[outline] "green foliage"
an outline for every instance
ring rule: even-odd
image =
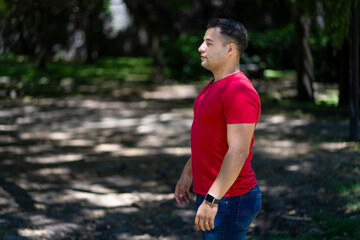
[[[6,90],[7,94],[2,93],[0,97],[8,97],[10,91],[15,91],[18,96],[57,96],[67,94],[72,94],[80,92],[86,86],[91,88],[95,87],[96,91],[100,92],[109,88],[120,87],[124,85],[131,85],[139,83],[147,83],[150,79],[152,66],[152,62],[150,58],[113,58],[101,59],[90,65],[86,65],[81,62],[50,62],[46,71],[41,71],[36,69],[36,65],[34,60],[23,56],[14,56],[10,54],[9,55],[0,57],[0,77],[3,81],[0,81],[0,87]]]
[[[0,19],[2,19],[6,17],[9,13],[8,6],[5,0],[0,0]]]
[[[247,63],[246,57],[249,56],[258,55],[260,58],[260,62],[264,64],[263,68],[276,69],[295,69],[295,54],[294,49],[296,48],[295,43],[295,32],[293,23],[282,28],[276,29],[271,29],[264,32],[249,32],[249,47],[245,50],[243,58],[244,62]]]
[[[337,56],[333,54],[333,46],[330,38],[322,27],[317,24],[313,24],[310,41],[311,45],[313,61],[313,68],[315,80],[318,82],[339,82],[339,60]]]
[[[37,57],[38,67],[44,69],[46,65],[46,61],[61,49],[62,50],[67,49],[71,46],[76,34],[81,31],[85,33],[83,48],[87,48],[88,53],[98,50],[95,47],[105,35],[108,30],[105,26],[105,22],[109,19],[109,8],[110,0],[78,0],[56,1],[36,0],[38,1],[16,0],[0,0],[0,31],[2,42],[2,48],[3,52],[11,51],[17,54],[22,54]],[[91,61],[91,57],[88,55],[88,60]]]
[[[321,0],[317,1],[307,0],[295,0],[297,11],[302,11],[304,12],[313,18],[319,15],[324,15],[325,23],[326,34],[329,38],[333,48],[333,53],[340,49],[344,41],[348,36],[351,18],[351,8],[352,4],[358,5],[359,0],[348,0],[344,1],[332,0]]]
[[[347,115],[345,114],[348,109],[343,109],[338,107],[333,104],[327,103],[323,101],[318,101],[314,102],[308,101],[299,101],[298,98],[281,94],[281,92],[277,91],[273,91],[270,89],[265,93],[261,94],[261,98],[262,110],[265,114],[283,114],[294,118],[326,120],[331,120],[338,121],[346,119]],[[336,93],[332,92],[331,99],[335,98]],[[273,79],[271,78],[266,81],[279,81],[275,78]],[[268,76],[268,70],[266,70],[264,75]],[[287,76],[291,76],[292,72],[289,71]],[[283,77],[287,75],[281,74]],[[277,72],[278,76],[281,76]]]
[[[6,227],[8,228],[0,228],[0,237],[6,237],[8,235],[16,235],[18,230],[16,229],[18,228],[10,227],[12,228]]]
[[[282,235],[277,235],[273,234],[270,238],[270,240],[310,240],[314,239],[319,240],[325,239],[332,240],[356,239],[360,236],[360,220],[354,219],[341,218],[323,217],[315,217],[315,220],[319,222],[322,228],[322,232],[313,235],[307,234],[303,234],[299,236],[294,236],[293,238],[290,234]]]
[[[346,1],[340,1],[332,0],[334,1],[325,0],[321,0],[322,3],[325,9],[325,24],[327,33],[330,37],[334,51],[334,52],[340,49],[344,40],[348,37],[349,29],[351,18],[351,5],[353,1],[348,0]],[[354,1],[358,3],[358,0]]]
[[[325,31],[324,33],[329,39],[333,48],[333,53],[340,49],[342,45],[344,40],[348,37],[350,25],[351,17],[352,17],[351,12],[352,3],[358,6],[358,0],[351,1],[351,0],[344,1],[328,0],[318,0],[322,7],[317,9],[316,14],[324,15],[325,25]],[[307,4],[303,6],[306,9],[313,9],[316,4],[312,3],[312,6]],[[319,11],[323,10],[323,13],[319,12]],[[313,13],[312,16],[316,16]]]
[[[162,41],[164,46],[162,50],[164,60],[165,64],[168,68],[170,76],[177,79],[188,80],[197,80],[199,76],[205,74],[206,72],[201,65],[200,55],[198,49],[201,43],[202,36],[193,36],[184,34],[180,36],[175,40],[171,39],[167,36],[163,36]]]
[[[287,70],[276,70],[268,69],[264,71],[264,74],[265,78],[277,78],[294,77],[292,78],[296,77],[296,73],[295,71]]]
[[[337,218],[327,218],[322,221],[322,224],[325,231],[323,235],[322,233],[322,237],[328,239],[355,239],[360,236],[360,220],[355,219]]]
[[[293,237],[292,237],[288,234],[284,235],[278,236],[275,235],[272,235],[270,238],[270,240],[286,240],[290,239],[293,240],[309,240],[313,239],[312,237],[308,235],[304,235]]]
[[[172,7],[178,10],[183,11],[187,11],[192,8],[193,3],[191,2],[193,1],[185,0],[171,0],[173,1],[169,1],[169,5],[170,3]]]
[[[352,183],[351,184],[351,179],[339,179],[334,185],[330,187],[330,191],[334,193],[339,197],[342,198],[347,199],[347,203],[345,207],[348,212],[360,212],[360,183],[356,182],[356,178],[354,178]],[[341,166],[341,167],[338,171],[343,175],[356,175],[356,173],[360,171],[360,167],[359,165],[355,166]]]
[[[241,59],[243,63],[252,63],[259,64],[262,68],[271,69],[295,69],[295,51],[296,47],[295,42],[295,30],[293,24],[291,24],[279,29],[271,29],[264,32],[249,32],[249,46],[243,54]],[[311,45],[313,60],[313,70],[316,81],[321,82],[338,82],[339,78],[339,65],[338,58],[333,53],[333,49],[331,37],[327,35],[326,31],[316,24],[313,24],[310,41]]]
[[[337,91],[336,93],[328,93],[319,97],[318,98],[316,101],[316,105],[320,106],[329,107],[334,106],[334,107],[338,106],[339,98],[338,93],[337,95]]]
[[[342,183],[344,184],[340,184],[336,185],[332,188],[333,190],[334,191],[341,196],[346,197],[347,197],[355,195],[359,195],[360,197],[360,183],[349,184],[347,183]],[[359,167],[355,168],[355,170],[359,171],[360,169]]]
[[[317,11],[316,10],[316,2],[315,2],[312,0],[295,0],[295,7],[297,8],[298,14],[304,13],[308,15],[313,17],[315,16]]]
[[[342,218],[337,218],[326,216],[314,216],[314,221],[318,222],[321,228],[319,232],[314,234],[310,234],[306,233],[299,236],[292,236],[289,234],[275,234],[271,235],[270,240],[313,240],[321,240],[325,239],[330,240],[357,239],[360,235],[360,220],[356,219]]]

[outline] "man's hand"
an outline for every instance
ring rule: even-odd
[[[175,198],[178,204],[184,204],[189,203],[190,199],[190,197],[189,190],[192,182],[192,178],[190,176],[182,175],[177,184],[175,190]]]
[[[195,222],[195,227],[199,232],[199,230],[204,231],[214,229],[214,222],[218,209],[218,204],[211,204],[207,202],[204,200],[202,204],[199,207],[196,215]]]

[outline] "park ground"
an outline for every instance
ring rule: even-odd
[[[194,202],[184,206],[176,205],[173,191],[182,169],[190,154],[190,129],[192,122],[192,102],[204,83],[190,84],[173,84],[155,87],[118,89],[115,95],[90,95],[2,101],[0,115],[0,240],[33,240],[82,239],[97,240],[200,239],[200,234],[193,229]],[[249,233],[249,239],[360,239],[360,144],[348,141],[348,128],[347,111],[326,104],[326,98],[331,95],[331,89],[318,87],[318,104],[295,102],[294,77],[278,79],[254,80],[263,102],[261,118],[255,133],[254,156],[252,162],[263,196],[262,208]]]

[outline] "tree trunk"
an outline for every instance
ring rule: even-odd
[[[349,80],[350,76],[349,75],[350,57],[349,40],[345,40],[342,47],[340,50],[339,55],[340,76],[339,77],[339,101],[338,106],[340,107],[345,106],[349,106],[349,100],[350,100],[349,96],[350,84]]]
[[[355,0],[352,3],[352,16],[349,42],[350,42],[350,73],[349,83],[350,87],[350,95],[349,93],[350,101],[350,105],[349,103],[350,109],[350,140],[354,141],[358,141],[358,128],[359,106],[359,48],[359,34],[358,29],[359,31],[358,13],[358,9],[355,5]]]
[[[202,9],[201,13],[203,17],[203,23],[206,25],[202,27],[206,27],[207,22],[212,18],[213,14],[213,10],[212,6],[211,1],[205,0],[199,0],[201,5]]]
[[[47,61],[46,56],[47,52],[45,48],[46,47],[41,47],[40,51],[37,56],[37,69],[41,70],[45,70],[46,68],[46,63]]]
[[[86,63],[89,64],[93,63],[94,58],[93,57],[93,44],[92,37],[93,37],[91,33],[90,26],[91,26],[89,22],[92,20],[88,19],[84,21],[86,21],[88,22],[84,30],[85,41],[86,53]]]
[[[311,21],[310,17],[303,13],[297,15],[296,24],[297,49],[297,81],[298,99],[305,100],[314,101],[314,93],[313,86],[314,78],[312,66],[312,57],[310,43],[310,37]]]
[[[90,5],[94,3],[90,3],[87,1],[79,1],[79,5],[80,9],[79,14],[81,27],[84,34],[84,45],[86,53],[86,63],[90,65],[93,61],[93,47],[91,27],[91,8],[93,8],[94,7]]]
[[[164,74],[163,60],[161,55],[160,46],[160,38],[158,33],[156,29],[156,27],[152,26],[150,27],[148,27],[151,38],[151,55],[154,61],[153,70],[153,78],[156,80],[163,80],[164,78]]]
[[[47,51],[47,47],[45,47],[49,44],[45,42],[44,37],[44,30],[41,24],[43,19],[42,18],[42,12],[44,8],[43,8],[41,4],[38,4],[38,8],[35,14],[36,20],[35,25],[36,23],[36,33],[37,43],[39,50],[36,57],[37,61],[37,69],[41,70],[45,70],[46,66]]]
[[[24,30],[23,23],[22,25],[18,26],[19,37],[21,46],[21,53],[27,55],[31,55],[27,42],[24,36]]]
[[[154,15],[153,9],[156,9],[156,5],[155,2],[152,2],[152,5],[148,3],[151,8],[146,8],[143,3],[139,1],[129,0],[124,0],[124,4],[125,3],[132,14],[143,23],[151,39],[151,49],[150,53],[152,58],[154,62],[153,69],[153,78],[156,80],[162,80],[164,77],[164,71],[163,60],[160,49],[160,36],[158,26],[160,21],[164,20],[155,13]]]

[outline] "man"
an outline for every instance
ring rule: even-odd
[[[195,220],[195,228],[202,231],[204,240],[215,239],[219,240],[244,239],[251,223],[259,211],[261,203],[261,195],[254,172],[251,167],[252,154],[251,149],[254,142],[254,131],[260,116],[260,99],[252,84],[240,70],[240,56],[247,46],[247,31],[240,23],[227,19],[214,19],[209,22],[202,43],[198,50],[201,56],[201,65],[213,73],[214,77],[200,93],[194,102],[194,118],[191,130],[191,156],[185,166],[175,189],[175,200],[180,204],[188,203],[190,199],[189,188],[193,182],[193,190],[197,195],[196,203],[197,209]]]

